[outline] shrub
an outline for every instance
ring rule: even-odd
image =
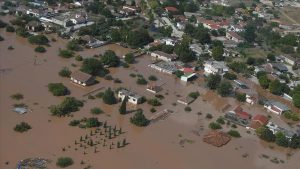
[[[102,114],[103,112],[100,108],[94,107],[96,108],[92,108],[90,112],[92,114],[99,115],[97,114]]]
[[[212,114],[208,113],[207,115],[206,113],[206,118],[208,119],[212,119],[213,118]]]
[[[14,47],[10,45],[8,48],[8,50],[13,50],[14,48]]]
[[[74,120],[70,121],[69,125],[72,126],[77,126],[81,123],[80,122],[79,120]]]
[[[83,106],[83,102],[78,100],[73,97],[67,97],[60,103],[62,104],[57,105],[53,105],[49,107],[50,111],[52,114],[52,115],[61,117],[71,113],[79,110],[80,109],[78,108]]]
[[[133,54],[131,53],[127,53],[129,54],[126,54],[124,59],[126,63],[131,64],[135,62],[135,59]]]
[[[46,50],[43,46],[39,46],[35,48],[35,52],[44,53],[46,52]]]
[[[228,133],[229,135],[233,137],[238,137],[236,138],[241,137],[240,133],[238,131],[234,130],[230,130]]]
[[[74,52],[70,51],[71,50],[66,50],[60,49],[59,52],[59,56],[65,58],[69,58],[74,57]]]
[[[116,78],[115,80],[114,78],[114,83],[122,83],[122,81],[120,79]]]
[[[218,123],[222,125],[226,124],[225,123],[224,119],[221,117],[220,117],[215,121]]]
[[[58,158],[58,159],[56,163],[57,166],[63,168],[70,166],[74,163],[72,159],[73,158],[67,157],[62,157]]]
[[[146,102],[149,102],[147,103],[153,106],[160,106],[161,104],[161,103],[158,99],[154,98],[155,99],[150,99]]]
[[[117,103],[117,99],[115,98],[114,93],[111,89],[112,88],[108,88],[104,93],[102,97],[104,103],[110,105],[115,104]]]
[[[192,111],[191,107],[186,107],[183,109],[187,112],[188,112]]]
[[[130,74],[129,75],[129,76],[134,78],[135,76],[136,78],[136,74],[132,73]]]
[[[156,109],[152,107],[150,110],[151,114],[152,113],[156,112]]]
[[[151,75],[147,78],[151,81],[157,81],[157,77],[153,75]]]
[[[82,61],[83,59],[83,57],[79,55],[78,54],[75,58],[76,61]]]
[[[11,98],[15,100],[20,100],[24,98],[24,97],[21,93],[18,93],[11,95]]]
[[[184,72],[179,70],[178,70],[173,73],[177,76],[176,77],[180,78],[183,74],[184,76]]]
[[[66,67],[62,68],[59,72],[59,75],[62,77],[70,77],[70,76],[72,72]]]
[[[189,95],[188,96],[192,98],[197,99],[200,95],[198,91],[197,92],[193,92],[189,93]]]
[[[142,77],[143,78],[138,78],[136,82],[137,84],[142,85],[146,85],[148,83],[147,80],[146,80]]]
[[[133,117],[130,118],[130,122],[135,125],[141,127],[147,126],[150,122],[144,115],[142,110],[140,109],[136,112],[138,113],[135,113]]]
[[[98,127],[102,125],[102,123],[98,121],[98,118],[95,118],[91,117],[93,118],[88,118],[85,122],[85,127],[88,128]]]
[[[284,112],[283,114],[286,119],[290,119],[294,121],[299,121],[300,119],[298,114],[294,112],[288,111],[289,112]]]
[[[0,28],[5,28],[7,25],[7,23],[1,20],[0,21]]]
[[[246,94],[244,93],[237,93],[235,96],[236,99],[241,102],[245,102],[246,100]]]
[[[103,92],[100,92],[95,95],[97,98],[102,98],[104,94]]]
[[[232,92],[233,88],[230,82],[224,81],[223,82],[222,81],[217,89],[218,94],[222,96],[223,97],[227,96]]]
[[[14,129],[15,131],[23,133],[21,132],[25,132],[31,129],[31,127],[28,123],[24,122],[20,122],[22,123],[16,125]]]
[[[48,38],[44,35],[32,35],[34,36],[30,36],[28,39],[28,40],[31,44],[42,45],[47,45],[49,42]]]
[[[9,32],[15,32],[15,28],[14,27],[9,25],[9,26],[6,27],[6,31]]]
[[[237,78],[236,74],[227,72],[228,73],[225,73],[223,77],[229,80],[233,80],[237,79]]]
[[[63,96],[68,94],[69,92],[69,90],[61,83],[51,83],[49,84],[48,85],[48,90],[55,96]]]
[[[4,39],[1,35],[0,37],[0,41],[3,41]]]
[[[113,80],[113,77],[110,75],[106,75],[104,78],[104,79],[109,80]]]
[[[222,129],[222,126],[220,124],[213,122],[212,121],[209,125],[209,128],[214,129],[212,130]]]

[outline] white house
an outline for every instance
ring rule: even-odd
[[[285,112],[290,110],[290,108],[286,105],[276,101],[267,101],[264,105],[265,108],[269,111],[278,115],[282,115]]]
[[[155,51],[151,53],[151,56],[157,59],[165,61],[170,61],[168,62],[176,60],[178,57],[176,54],[168,54],[161,51]]]
[[[289,139],[291,139],[294,134],[295,134],[294,132],[281,127],[276,124],[272,122],[268,122],[268,124],[266,125],[273,133],[274,134],[279,133],[277,132],[281,132]]]
[[[204,70],[206,74],[217,74],[222,75],[226,73],[227,71],[228,73],[228,68],[224,62],[220,61],[217,61],[212,60],[205,62],[204,66]]]
[[[127,100],[128,102],[136,105],[140,103],[141,103],[142,99],[142,96],[138,95],[137,94],[126,89],[121,89],[118,93],[118,97],[120,100],[124,100],[126,96],[128,100]]]

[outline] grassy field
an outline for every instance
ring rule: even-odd
[[[290,7],[286,7],[280,10],[281,12],[279,16],[280,16],[280,20],[283,22],[294,24],[296,23],[300,24],[299,8]]]

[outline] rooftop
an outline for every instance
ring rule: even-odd
[[[72,73],[71,77],[82,82],[86,82],[87,81],[91,78],[92,78],[92,75],[90,75],[86,73],[79,71],[75,71],[77,72]]]

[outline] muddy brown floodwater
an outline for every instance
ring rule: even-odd
[[[204,88],[191,84],[185,85],[173,77],[155,71],[147,66],[151,61],[151,57],[146,55],[136,59],[137,63],[127,68],[115,68],[109,69],[113,78],[118,78],[124,83],[116,84],[101,78],[98,84],[85,88],[74,85],[68,79],[58,76],[58,71],[63,67],[68,67],[73,71],[79,69],[80,63],[73,58],[69,59],[63,59],[58,56],[58,50],[66,45],[66,40],[62,40],[52,35],[48,35],[57,38],[57,42],[51,42],[45,54],[34,53],[34,46],[29,44],[26,39],[18,37],[13,33],[7,33],[1,28],[0,35],[6,39],[0,43],[0,169],[14,168],[19,160],[34,157],[40,157],[52,160],[48,168],[57,168],[55,164],[57,157],[68,156],[73,158],[74,164],[71,168],[82,168],[89,164],[94,168],[107,168],[114,169],[118,168],[129,169],[213,169],[225,168],[262,169],[296,169],[300,166],[298,160],[300,156],[299,152],[294,152],[290,158],[284,150],[274,150],[263,144],[252,134],[246,134],[245,129],[239,127],[243,137],[239,139],[234,139],[225,146],[220,148],[216,148],[202,142],[202,133],[198,136],[193,134],[193,130],[199,130],[199,126],[204,126],[204,133],[208,130],[207,126],[212,120],[205,119],[205,113],[212,113],[215,119],[222,114],[216,104],[205,100],[201,97],[191,104],[192,112],[184,112],[184,105],[171,105],[177,101],[177,95],[186,96],[189,92],[198,91],[203,95],[207,92]],[[129,77],[130,73],[142,74],[146,79],[150,75],[157,75],[159,83],[163,83],[163,89],[160,93],[166,98],[161,101],[163,105],[156,108],[158,112],[167,108],[175,111],[166,119],[155,123],[145,128],[138,128],[129,123],[130,114],[122,116],[118,113],[119,104],[111,106],[104,105],[100,99],[91,100],[83,95],[95,89],[111,87],[115,89],[119,87],[124,87],[148,98],[154,98],[153,94],[146,92],[145,86],[136,85],[136,78]],[[84,155],[81,150],[75,150],[74,140],[89,133],[91,130],[71,127],[67,124],[73,119],[78,119],[95,116],[102,121],[106,120],[109,124],[121,127],[125,133],[121,138],[125,138],[130,144],[123,148],[117,149],[99,148],[99,152],[94,153],[92,149],[87,149]],[[60,103],[63,97],[54,97],[48,92],[47,83],[60,82],[69,88],[72,96],[86,101],[85,106],[77,112],[73,112],[73,117],[58,118],[51,116],[48,107],[51,105]],[[103,47],[79,52],[83,57],[89,57],[109,49],[114,50],[119,57],[125,54],[131,49],[125,49],[117,45],[108,45]],[[13,112],[12,108],[15,103],[25,103],[32,111],[22,115]],[[32,129],[21,134],[14,131],[14,126],[23,120],[31,125]],[[145,103],[137,107],[144,109],[145,114],[148,118],[153,115],[150,111],[151,106]],[[94,107],[99,107],[106,113],[99,115],[90,115],[90,109]],[[24,94],[24,99],[19,101],[13,100],[9,97],[16,93]],[[275,157],[284,160],[284,163],[276,164],[269,161]],[[221,104],[237,105],[237,103],[232,99],[228,99]],[[182,145],[178,144],[184,139],[192,140]],[[262,153],[268,155],[270,159],[261,158]],[[15,50],[7,49],[11,44]],[[86,161],[84,165],[80,164],[81,160]],[[230,130],[225,125],[223,130]],[[255,111],[263,111],[256,107]],[[78,67],[70,66],[75,63]],[[197,115],[200,111],[204,115]],[[8,20],[7,16],[1,19]],[[246,159],[242,156],[247,154]],[[62,148],[67,148],[63,152]]]

